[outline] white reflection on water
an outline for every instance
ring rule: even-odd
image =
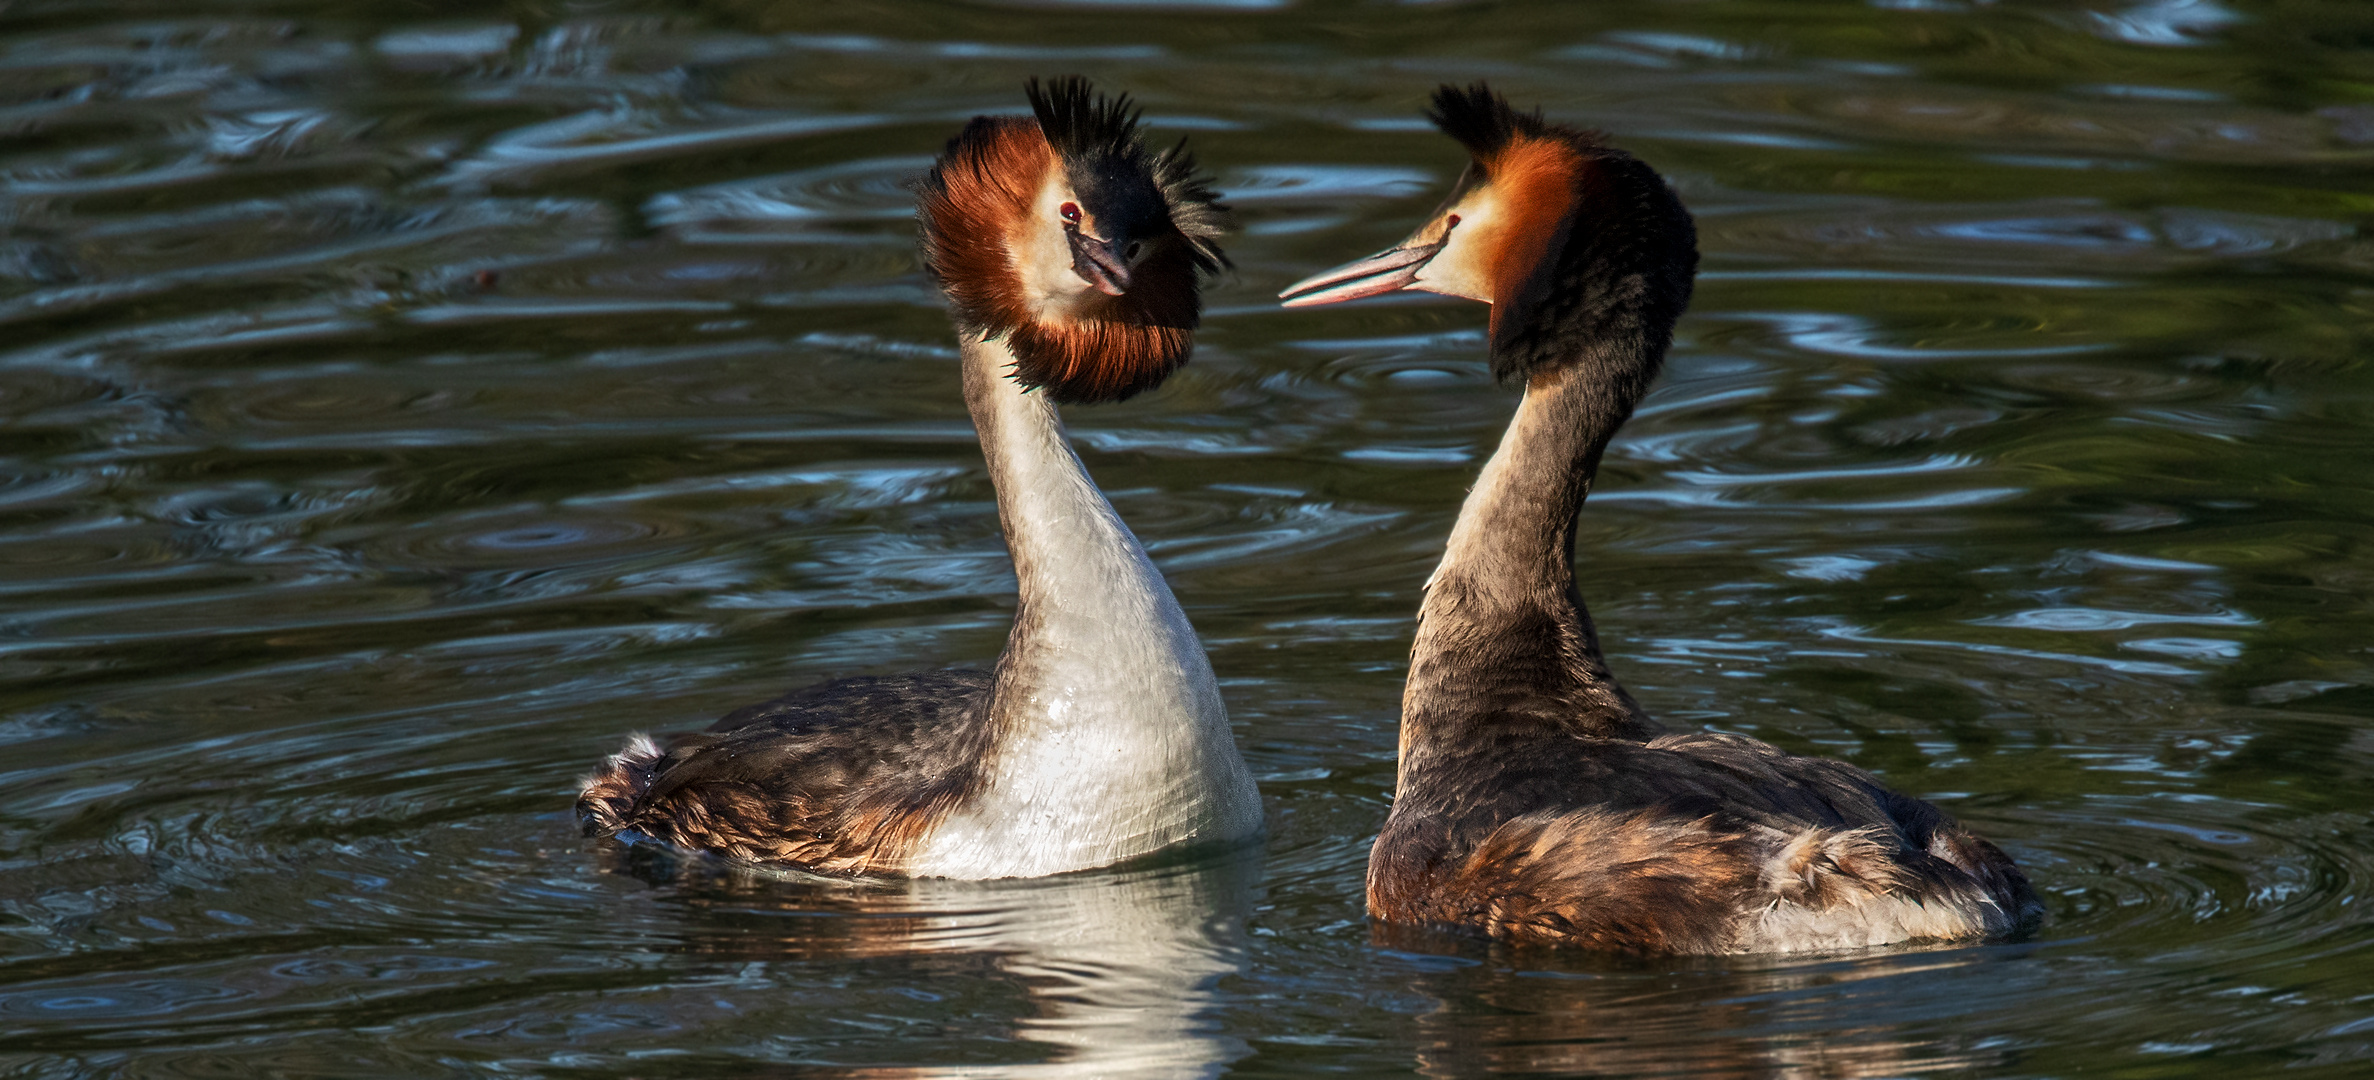
[[[2164,46],[2192,46],[2204,44],[2215,31],[2239,21],[2240,17],[2211,0],[2147,0],[2115,14],[2093,13],[2092,20],[2097,31],[2107,37],[2133,44]]]
[[[1102,1078],[1210,1076],[1250,1052],[1243,1040],[1224,1033],[1211,1013],[1219,1001],[1218,980],[1246,969],[1246,924],[1261,870],[1262,851],[1256,846],[1132,869],[1093,871],[1048,878],[978,882],[933,879],[864,883],[735,867],[723,869],[743,909],[780,904],[792,914],[845,914],[854,917],[781,920],[815,924],[817,938],[709,942],[704,950],[725,949],[758,960],[770,947],[791,955],[839,954],[848,958],[966,954],[993,957],[996,968],[1024,986],[1030,1010],[1013,1018],[1013,1036],[1046,1048],[1042,1061],[939,1068],[865,1069],[865,1076],[935,1077]],[[717,871],[722,864],[704,860],[686,863],[686,876]]]
[[[1214,1004],[1216,980],[1244,968],[1244,919],[1259,866],[1258,850],[1249,849],[1199,867],[1168,868],[1117,874],[1085,874],[993,886],[943,881],[918,882],[912,895],[923,908],[979,904],[988,889],[1001,906],[989,912],[969,911],[930,920],[952,933],[932,946],[1006,954],[1001,966],[1028,984],[1037,1012],[1017,1019],[1017,1034],[1055,1050],[1051,1062],[990,1070],[964,1069],[929,1075],[1048,1077],[1175,1077],[1209,1075],[1249,1052],[1240,1039],[1223,1034],[1202,1016]]]

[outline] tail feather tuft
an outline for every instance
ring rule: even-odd
[[[647,734],[637,734],[630,738],[625,748],[607,758],[600,770],[582,779],[577,807],[583,834],[590,837],[608,837],[625,829],[629,826],[628,816],[650,783],[654,769],[663,756],[661,748]]]

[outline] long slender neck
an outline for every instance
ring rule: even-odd
[[[968,336],[962,345],[965,394],[996,489],[1001,524],[1020,586],[1016,620],[998,664],[989,713],[1000,734],[988,757],[988,787],[933,835],[910,872],[955,877],[1029,876],[1102,865],[1186,840],[1241,837],[1259,829],[1259,797],[1236,749],[1209,660],[1168,586],[1073,452],[1048,396],[1026,392],[1009,376],[1014,357],[1002,341]]]
[[[1427,584],[1405,690],[1401,744],[1404,769],[1417,757],[1479,744],[1475,737],[1494,729],[1518,728],[1617,738],[1649,738],[1660,731],[1609,672],[1574,580],[1574,526],[1605,448],[1633,407],[1623,388],[1636,380],[1599,378],[1610,360],[1637,361],[1638,342],[1615,342],[1598,357],[1532,376],[1516,414],[1463,506],[1442,561]]]
[[[1054,681],[1046,665],[1084,654],[1112,654],[1139,647],[1174,654],[1187,669],[1175,672],[1181,681],[1212,684],[1207,660],[1165,582],[1071,449],[1055,406],[1045,393],[1028,393],[1009,376],[1013,358],[1002,342],[968,338],[963,346],[965,394],[995,486],[1002,529],[1016,569],[1020,595],[1017,618],[1001,661],[1000,692],[1023,690]],[[1066,667],[1063,682],[1078,684],[1083,673]],[[1090,679],[1083,689],[1093,692],[1101,680]]]

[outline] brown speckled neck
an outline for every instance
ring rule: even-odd
[[[1443,559],[1426,587],[1403,703],[1402,760],[1469,743],[1475,727],[1502,724],[1534,725],[1596,736],[1647,739],[1662,731],[1619,684],[1604,662],[1595,629],[1578,593],[1573,559],[1575,523],[1607,444],[1634,406],[1615,388],[1625,383],[1597,377],[1597,368],[1654,361],[1624,352],[1641,344],[1614,341],[1584,361],[1535,374],[1503,440],[1464,503]]]

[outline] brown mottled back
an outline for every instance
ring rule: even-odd
[[[2034,919],[2042,907],[2009,858],[1927,803],[1894,792],[1860,769],[1837,761],[1792,755],[1757,740],[1715,732],[1670,735],[1643,742],[1524,730],[1513,726],[1471,728],[1479,738],[1468,753],[1435,754],[1405,770],[1394,810],[1372,851],[1368,896],[1371,913],[1388,921],[1478,930],[1497,938],[1645,953],[1719,953],[1772,945],[1771,914],[1786,907],[1815,923],[1865,917],[1857,909],[1883,899],[1938,909],[1918,927],[1997,933]],[[1791,930],[1807,940],[1821,940],[1816,931]]]
[[[985,782],[995,734],[987,710],[993,680],[987,671],[958,670],[836,680],[731,713],[703,733],[678,735],[617,756],[588,784],[578,806],[588,836],[635,832],[685,848],[710,850],[752,861],[791,864],[823,873],[900,873],[906,853],[929,829]]]

